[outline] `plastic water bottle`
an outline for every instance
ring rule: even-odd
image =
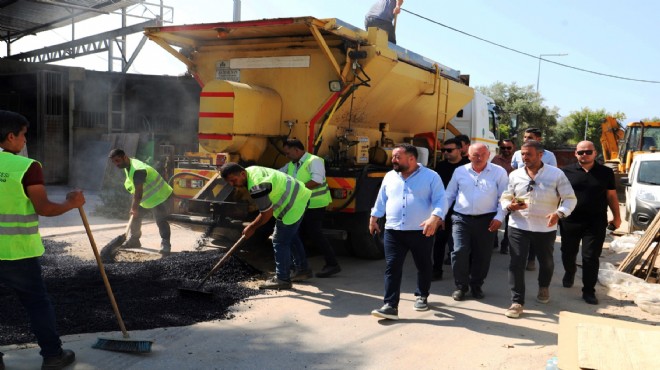
[[[552,357],[552,358],[547,360],[545,370],[558,370],[558,361],[557,357]]]

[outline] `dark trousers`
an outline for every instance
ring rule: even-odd
[[[453,210],[450,209],[446,215],[446,219],[444,225],[444,229],[438,229],[436,233],[434,245],[433,250],[433,271],[442,271],[445,256],[446,246],[449,245],[449,255],[453,250],[452,227],[451,215],[453,214]]]
[[[319,247],[324,256],[326,266],[334,266],[338,265],[335,253],[332,247],[324,235],[322,230],[324,217],[326,211],[324,206],[320,208],[308,208],[305,212],[300,228],[301,234],[314,241],[315,245]]]
[[[582,269],[583,293],[591,294],[595,294],[595,285],[598,278],[599,260],[606,234],[607,219],[602,219],[591,222],[572,222],[564,220],[560,221],[562,263],[566,272],[574,274],[577,270],[576,259],[580,246],[580,241],[582,244]]]
[[[454,249],[451,255],[452,267],[455,283],[457,288],[466,291],[471,287],[481,288],[488,273],[491,259],[493,241],[496,233],[488,231],[489,225],[496,213],[491,213],[478,216],[470,216],[461,214],[455,212],[452,216],[453,230],[452,234],[454,241]]]
[[[424,236],[421,230],[417,231],[402,231],[386,229],[384,233],[384,247],[386,267],[384,279],[385,283],[385,288],[384,303],[388,304],[393,307],[397,308],[400,300],[400,289],[402,278],[403,267],[408,251],[411,252],[417,271],[417,289],[414,296],[428,297],[431,284],[432,272],[432,250],[434,242],[434,237],[428,237]]]
[[[27,312],[31,329],[34,334],[41,349],[40,354],[44,357],[58,356],[61,352],[61,341],[56,328],[56,321],[54,309],[44,283],[42,276],[41,266],[38,257],[18,260],[0,260],[0,282],[15,291],[19,300]]]
[[[554,243],[556,236],[556,231],[544,232],[535,232],[518,229],[519,228],[509,227],[509,251],[510,255],[509,274],[509,283],[512,294],[512,302],[524,305],[525,301],[525,270],[528,254],[530,249],[534,249],[539,260],[538,287],[549,287],[552,277],[554,269],[554,262],[553,257]]]
[[[394,44],[396,44],[395,28],[394,27],[393,22],[381,19],[370,17],[365,17],[365,28],[368,32],[368,27],[376,27],[386,31],[388,35],[388,41]]]
[[[134,215],[130,226],[130,239],[137,238],[138,240],[141,236],[141,227],[143,216],[148,210],[152,211],[156,223],[158,227],[161,239],[165,240],[169,242],[171,233],[170,226],[167,219],[170,213],[170,198],[150,209],[139,207],[136,215]]]
[[[508,238],[508,230],[509,214],[507,214],[505,218],[503,223],[504,231],[504,235],[502,241],[500,245],[501,250],[506,251],[508,250],[508,243],[509,245]],[[497,232],[495,237],[494,244],[494,248],[498,248],[498,241]]]

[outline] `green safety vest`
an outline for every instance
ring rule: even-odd
[[[149,209],[154,207],[164,202],[169,197],[172,192],[172,188],[167,183],[154,168],[136,159],[132,158],[130,160],[131,165],[129,170],[125,168],[126,178],[124,185],[129,193],[134,194],[135,192],[135,187],[133,181],[133,175],[136,170],[147,170],[147,176],[144,184],[143,185],[143,193],[140,205],[141,207]]]
[[[309,203],[309,208],[313,209],[326,207],[332,201],[327,182],[324,176],[322,184],[314,189],[310,189],[312,193]],[[301,165],[297,172],[295,178],[305,184],[312,179],[310,170],[311,164],[314,159],[319,159],[323,164],[323,159],[310,153],[306,160]],[[292,177],[295,170],[295,163],[289,162],[286,173]]]
[[[3,151],[0,155],[0,161],[2,165],[0,169],[0,260],[17,260],[41,256],[45,250],[38,230],[39,218],[30,199],[26,194],[22,182],[23,177],[32,163],[40,163],[31,159]]]
[[[294,178],[276,170],[264,167],[256,166],[252,166],[245,169],[248,175],[247,184],[249,190],[256,188],[263,184],[270,183],[271,190],[268,196],[272,204],[274,217],[281,221],[286,225],[290,225],[299,221],[304,213],[311,195],[311,190],[307,189],[304,184]]]

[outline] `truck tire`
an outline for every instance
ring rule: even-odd
[[[382,232],[370,236],[368,227],[370,215],[367,211],[353,215],[347,219],[347,224],[348,238],[347,242],[349,251],[356,257],[366,259],[380,259],[384,258],[383,234],[385,221],[384,218],[379,219],[378,223]]]

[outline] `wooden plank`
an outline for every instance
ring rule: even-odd
[[[642,332],[660,332],[660,327],[632,322],[594,316],[584,315],[565,311],[561,311],[559,317],[558,350],[559,369],[578,369],[578,350],[579,346],[578,339],[578,326],[582,324],[596,324],[637,331]],[[599,346],[607,345],[608,339],[600,338]],[[613,350],[610,348],[613,353],[618,353],[622,350],[618,348]],[[645,344],[655,347],[658,342]]]
[[[582,369],[615,370],[623,369],[632,370],[652,369],[657,367],[657,347],[649,344],[660,343],[660,331],[648,331],[625,328],[607,325],[586,323],[578,325],[577,332],[578,354],[578,367]]]

